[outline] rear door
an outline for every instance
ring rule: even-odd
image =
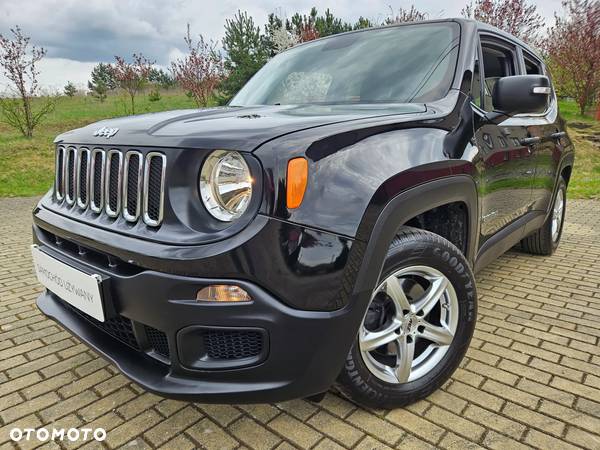
[[[527,213],[531,208],[531,189],[535,171],[535,165],[532,155],[535,142],[528,133],[526,120],[517,116],[505,119],[496,124],[477,119],[487,112],[493,111],[492,94],[495,83],[499,78],[519,74],[520,68],[519,51],[515,45],[497,36],[486,34],[481,34],[480,47],[480,62],[481,96],[474,100],[475,121],[476,127],[475,136],[482,159],[479,184],[480,195],[481,229],[480,243],[484,242],[503,228]]]
[[[539,141],[532,146],[535,165],[532,189],[531,206],[533,210],[547,211],[551,202],[562,150],[562,138],[564,134],[564,125],[559,120],[557,102],[553,91],[546,106],[537,112],[526,115],[522,114],[516,117],[527,122],[527,130],[529,135],[539,137]],[[537,74],[549,76],[541,61],[524,49],[522,49],[522,74]]]

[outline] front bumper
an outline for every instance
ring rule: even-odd
[[[41,294],[37,302],[39,309],[46,315],[59,323],[114,364],[128,377],[148,390],[166,397],[213,403],[247,403],[280,401],[317,394],[328,389],[339,373],[362,318],[361,307],[351,302],[335,310],[321,311],[296,308],[254,282],[242,279],[182,275],[158,271],[113,259],[114,265],[101,263],[103,252],[83,246],[74,240],[79,238],[38,219],[34,226],[34,240],[43,251],[65,263],[90,273],[97,273],[108,280],[104,293],[105,309],[110,320],[118,320],[119,328],[116,333],[109,333],[92,319],[75,310],[49,291]],[[205,330],[225,331],[243,335],[248,330],[261,338],[259,349],[252,357],[213,359],[200,356]],[[207,284],[235,283],[248,292],[254,301],[249,304],[202,304],[195,301],[196,292]],[[323,279],[315,274],[311,283],[319,283]],[[277,277],[279,269],[274,268],[271,277]],[[332,286],[323,285],[325,291]]]

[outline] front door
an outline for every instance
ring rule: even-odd
[[[480,243],[484,242],[503,228],[528,212],[531,208],[531,188],[535,173],[535,163],[532,155],[535,141],[528,133],[526,121],[521,118],[513,117],[493,123],[481,119],[485,113],[493,111],[492,94],[495,83],[499,78],[517,74],[517,52],[513,45],[498,38],[482,37],[480,53],[480,87],[482,95],[474,100],[475,122],[475,137],[481,157],[479,176],[481,227]]]

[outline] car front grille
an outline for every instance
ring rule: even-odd
[[[103,214],[114,219],[122,215],[128,222],[136,222],[141,219],[150,227],[159,227],[163,220],[166,158],[164,154],[157,152],[149,152],[144,156],[141,152],[134,150],[123,151],[116,149],[95,148],[91,149],[84,146],[57,146],[55,162],[56,166],[54,193],[55,201],[71,206],[75,205],[82,210],[89,209],[98,215]]]

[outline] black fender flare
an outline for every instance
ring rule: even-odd
[[[375,220],[372,227],[368,218],[362,218],[370,224],[365,225],[371,230],[367,241],[355,241],[355,247],[362,246],[352,259],[358,263],[350,265],[358,266],[348,307],[352,308],[348,330],[353,330],[353,335],[345,337],[348,341],[340,344],[347,354],[357,333],[374,290],[379,280],[388,250],[399,228],[414,217],[437,206],[455,202],[463,202],[467,208],[468,220],[467,259],[472,267],[473,265],[479,239],[479,217],[477,189],[474,180],[468,175],[453,175],[420,184],[403,191],[387,202]]]
[[[435,207],[454,202],[462,202],[466,205],[468,221],[466,258],[473,267],[477,250],[479,234],[479,215],[477,189],[474,180],[469,175],[454,175],[421,184],[402,192],[391,199],[385,206],[379,215],[372,229],[363,254],[362,262],[357,274],[352,296],[358,307],[364,311],[367,306],[370,296],[378,281],[382,271],[387,251],[400,227],[414,217]]]
[[[568,167],[572,169],[574,165],[574,161],[575,157],[574,152],[569,152],[562,157],[558,165],[554,183],[553,191],[550,203],[548,206],[548,210],[545,213],[544,220],[547,220],[552,212],[553,205],[558,191],[558,184],[559,180],[562,175],[563,171]]]

